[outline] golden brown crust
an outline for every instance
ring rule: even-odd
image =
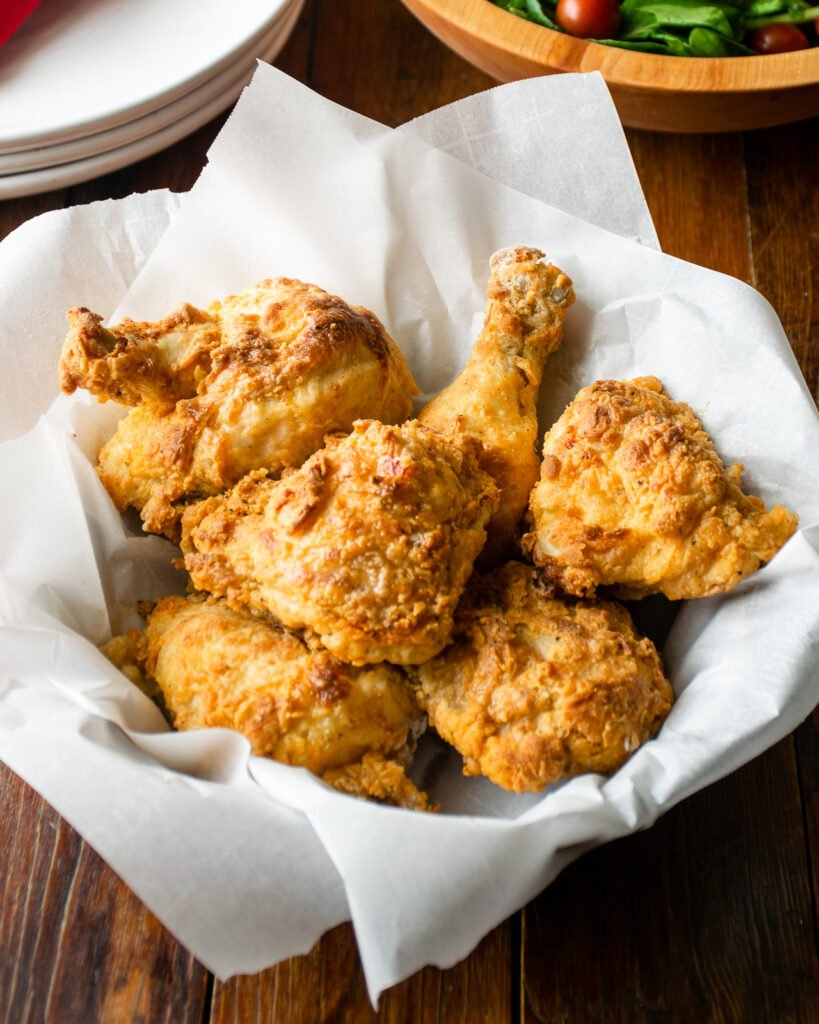
[[[70,394],[81,386],[103,400],[113,400],[127,406],[137,406],[147,403],[169,411],[178,400],[195,396],[199,382],[210,369],[211,354],[221,343],[221,331],[217,318],[186,303],[156,323],[138,323],[126,318],[112,330],[102,326],[102,317],[83,307],[68,310],[69,331],[64,344],[59,366],[61,390]]]
[[[358,669],[340,662],[326,650],[310,650],[301,640],[272,623],[229,608],[225,602],[199,596],[162,598],[149,616],[144,634],[134,631],[103,646],[104,653],[134,681],[137,672],[144,685],[159,687],[166,708],[177,730],[222,727],[238,731],[249,740],[253,753],[305,768],[343,790],[407,806],[414,799],[420,807],[426,800],[404,776],[403,768],[409,761],[425,722],[401,671],[387,664]]]
[[[625,381],[600,381],[580,392],[545,438],[541,476],[530,497],[532,530],[524,539],[524,548],[548,579],[570,594],[591,597],[599,586],[614,586],[620,596],[636,598],[659,591],[672,599],[695,598],[727,591],[771,559],[796,529],[797,517],[780,505],[768,510],[760,499],[741,492],[742,465],[725,467],[689,405],[671,400],[655,377]]]
[[[129,680],[147,696],[162,706],[162,700],[161,691],[154,680],[145,674],[138,655],[141,634],[139,630],[132,629],[126,634],[114,637],[100,648],[103,653]]]
[[[418,414],[420,422],[442,433],[460,432],[473,435],[482,442],[479,463],[498,483],[502,499],[489,525],[487,545],[481,557],[481,564],[490,565],[510,555],[518,546],[520,523],[530,491],[537,478],[538,460],[535,451],[537,436],[537,401],[545,360],[562,342],[564,316],[575,299],[570,278],[548,262],[538,249],[520,247],[498,251],[491,258],[485,321],[470,358],[462,373]]]
[[[417,389],[404,358],[375,315],[303,282],[282,278],[266,281],[201,311],[189,305],[155,324],[126,321],[111,329],[102,328],[101,317],[82,308],[69,311],[70,328],[60,363],[61,387],[69,392],[82,385],[103,400],[112,399],[134,407],[99,454],[99,473],[118,509],[134,506],[141,512],[146,529],[175,537],[181,503],[224,491],[252,469],[263,467],[272,473],[300,464],[321,446],[326,433],[350,430],[355,419],[366,416],[397,423],[409,416]]]
[[[333,439],[302,466],[275,482],[261,472],[249,475],[228,494],[190,507],[182,519],[182,540],[186,566],[196,587],[227,598],[231,605],[269,612],[290,628],[311,630],[329,650],[352,665],[388,661],[400,664],[418,663],[438,652],[449,638],[455,607],[485,538],[485,527],[497,501],[497,488],[478,465],[473,439],[457,437],[450,440],[411,421],[398,427],[362,420],[349,436]]]
[[[608,773],[617,769],[636,749],[657,731],[671,707],[673,695],[651,641],[638,638],[626,609],[613,603],[564,600],[540,582],[535,569],[514,562],[470,583],[456,619],[453,643],[442,654],[412,671],[417,697],[428,713],[430,724],[464,756],[464,774],[484,774],[497,784],[516,792],[537,791],[554,782],[587,771]]]
[[[437,811],[438,807],[430,803],[427,794],[417,788],[407,775],[404,766],[399,762],[368,754],[359,763],[324,772],[322,780],[337,789],[348,794],[414,810]]]

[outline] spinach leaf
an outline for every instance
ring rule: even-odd
[[[684,40],[670,33],[658,33],[656,37],[649,40],[632,41],[620,39],[606,40],[595,40],[595,42],[614,47],[644,52],[676,56],[690,56],[690,48]]]
[[[530,21],[555,30],[561,31],[553,20],[544,11],[544,4],[538,0],[491,0],[494,4],[511,13]],[[554,13],[555,4],[551,4],[551,13]]]
[[[782,13],[786,11],[788,7],[786,0],[754,0],[745,8],[744,12],[746,17],[754,17],[770,15]]]
[[[542,4],[535,0],[525,0],[525,8],[531,20],[550,28],[555,29],[558,27],[554,21],[544,13]]]
[[[722,3],[704,3],[700,0],[626,0],[621,7],[623,18],[621,38],[627,40],[636,40],[654,38],[659,30],[702,27],[710,29],[728,38],[737,38],[742,32],[742,14],[738,9]]]
[[[753,55],[754,51],[733,39],[728,39],[706,28],[697,27],[691,30],[688,40],[691,56],[700,57],[720,57]]]
[[[819,18],[819,6],[810,7],[806,6],[797,6],[793,4],[788,4],[786,12],[749,17],[746,23],[746,30],[751,31],[775,21],[799,25],[808,23]]]

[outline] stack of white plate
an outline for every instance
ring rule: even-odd
[[[274,60],[294,28],[304,0],[46,0],[0,51],[0,200],[61,188],[102,175],[153,154],[195,130],[232,104],[252,76],[257,59]]]

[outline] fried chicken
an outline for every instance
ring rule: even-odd
[[[611,773],[660,728],[674,697],[652,642],[638,637],[626,609],[614,603],[560,598],[540,581],[535,569],[513,561],[487,575],[473,578],[457,613],[453,643],[438,656],[411,672],[419,702],[428,712],[430,725],[463,755],[465,775],[482,774],[504,788],[518,792],[537,792],[551,783],[584,772]]]
[[[99,475],[120,511],[131,505],[139,510],[146,529],[176,538],[181,504],[224,491],[251,470],[262,467],[275,475],[288,466],[298,466],[322,445],[326,433],[350,429],[357,418],[374,417],[389,423],[404,421],[412,412],[411,398],[418,390],[402,355],[375,315],[309,284],[282,278],[268,281],[201,310],[187,304],[157,324],[126,320],[110,330],[102,326],[101,317],[83,308],[69,311],[70,328],[60,361],[60,383],[67,394],[83,386],[104,401],[110,399],[134,407],[99,453]]]
[[[437,805],[430,803],[428,795],[417,788],[408,776],[404,765],[398,761],[385,758],[377,754],[365,754],[359,762],[326,771],[322,777],[323,781],[340,791],[351,795],[403,807],[407,809],[436,811],[440,809]]]
[[[614,586],[618,595],[632,599],[659,592],[671,599],[696,598],[728,591],[748,575],[769,561],[796,529],[797,517],[780,505],[768,510],[759,498],[745,495],[741,489],[742,465],[724,466],[689,405],[671,400],[656,377],[644,377],[629,382],[602,381],[582,389],[544,439],[541,476],[530,497],[532,528],[524,539],[524,548],[550,581],[572,595],[593,596],[599,586]]]
[[[349,436],[333,438],[301,467],[274,481],[263,470],[248,475],[226,496],[210,498],[187,509],[182,520],[182,543],[185,565],[196,587],[227,599],[232,606],[271,613],[287,627],[310,630],[334,655],[354,665],[387,661],[399,664],[419,663],[436,654],[449,639],[455,607],[485,540],[487,523],[497,503],[497,485],[478,465],[475,439],[458,436],[448,439],[414,422],[392,427],[373,421],[359,421]]]
[[[230,609],[225,602],[211,598],[174,596],[162,599],[149,616],[144,633],[135,630],[104,645],[103,652],[134,681],[149,693],[157,687],[174,726],[180,730],[221,727],[237,730],[249,740],[253,753],[305,768],[342,791],[410,807],[426,808],[427,801],[404,774],[426,722],[400,669],[382,664],[362,669],[345,665],[325,650],[309,650],[303,642],[273,623]]]
[[[478,457],[482,467],[500,486],[501,502],[489,524],[487,545],[481,557],[481,564],[489,564],[510,556],[519,543],[519,525],[540,466],[535,451],[538,429],[536,404],[546,358],[562,343],[564,316],[575,299],[570,278],[546,261],[543,253],[536,249],[514,248],[497,251],[490,260],[491,273],[487,288],[488,302],[484,324],[467,365],[455,381],[432,400],[419,414],[420,422],[442,433],[460,432],[478,437],[484,446]]]

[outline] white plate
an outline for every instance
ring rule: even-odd
[[[228,67],[255,40],[261,38],[287,4],[287,0],[242,0],[236,4],[220,0],[49,0],[41,5],[0,52],[0,152],[58,142],[103,130],[162,107]]]
[[[193,112],[160,130],[128,144],[88,158],[25,173],[0,176],[0,201],[62,188],[114,171],[151,155],[179,140],[210,120],[235,101],[244,86],[252,76],[256,64],[252,61],[242,76],[221,94]],[[280,30],[263,59],[271,62],[282,49],[294,28],[305,0],[294,0],[280,23]]]
[[[246,82],[248,69],[252,67],[257,57],[265,59],[278,40],[284,18],[290,14],[291,0],[287,4],[261,39],[255,42],[226,69],[205,81],[202,85],[154,111],[109,129],[47,146],[0,153],[0,176],[25,173],[99,155],[153,134],[183,118],[226,92],[241,79]]]

